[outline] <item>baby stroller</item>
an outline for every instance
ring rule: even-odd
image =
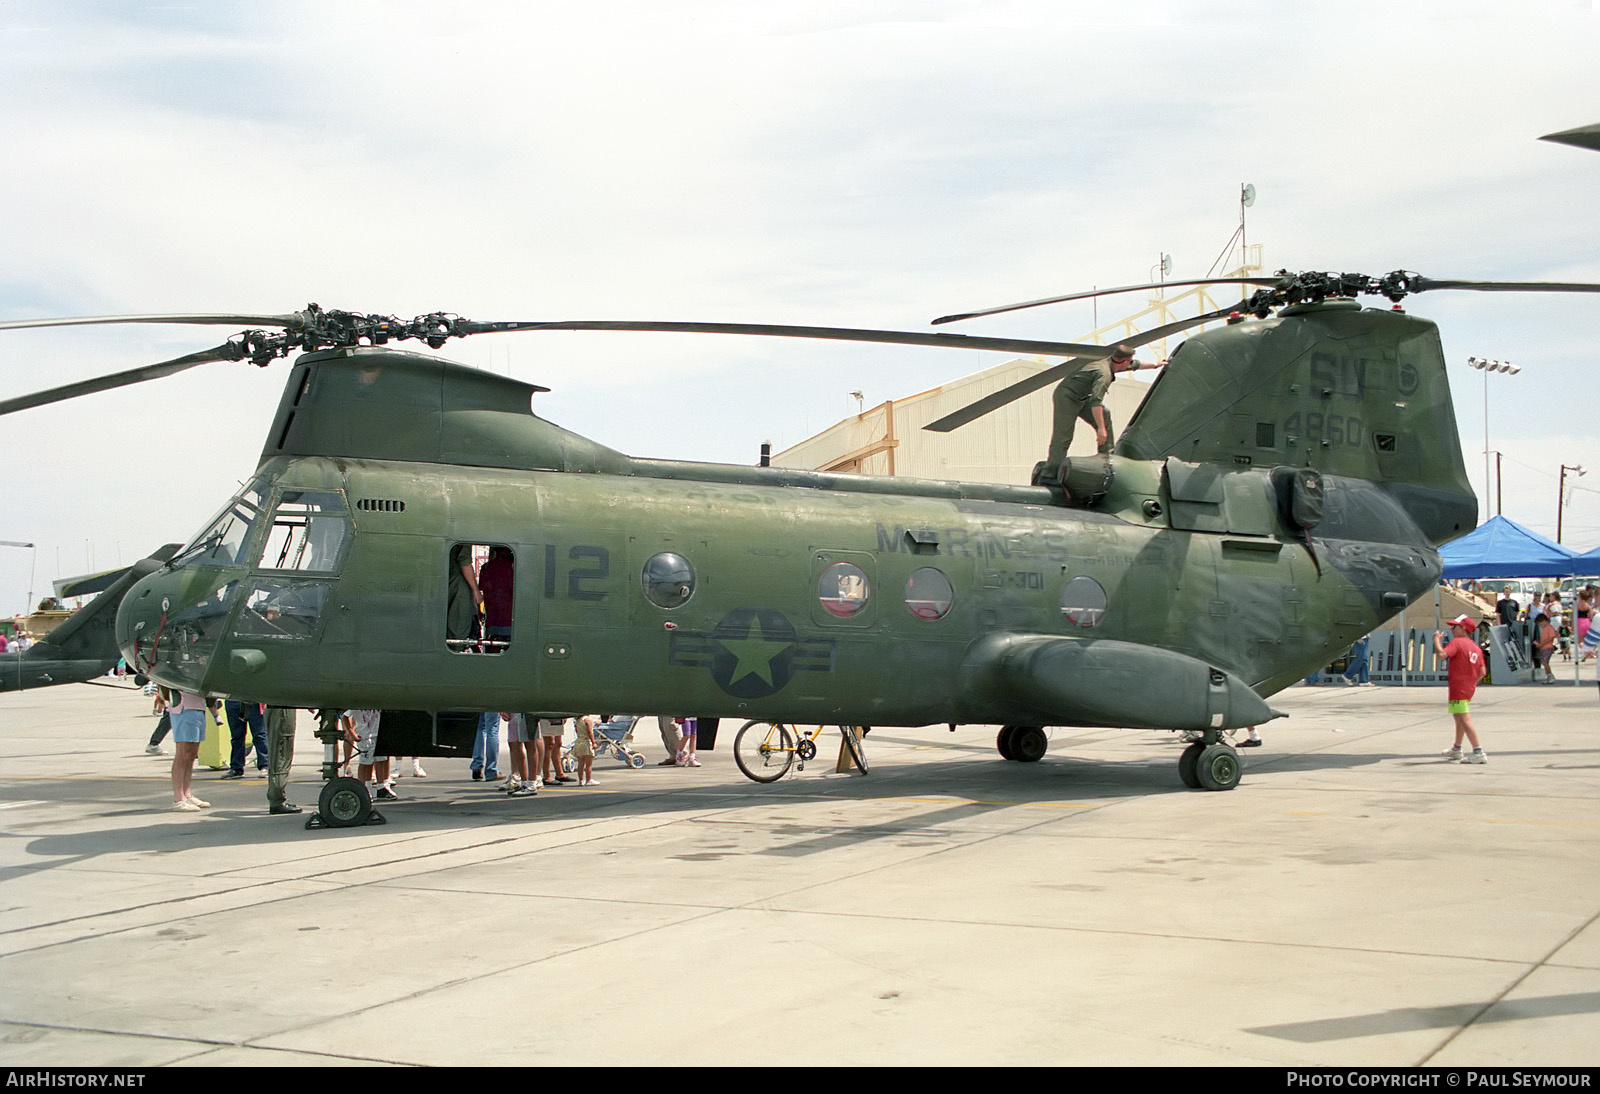
[[[635,769],[644,768],[646,760],[643,756],[632,748],[634,726],[639,716],[616,715],[596,723],[594,737],[595,755],[597,759],[609,755]],[[570,774],[577,768],[570,744],[564,748],[562,754],[562,770]]]

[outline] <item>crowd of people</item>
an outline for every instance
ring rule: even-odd
[[[1496,615],[1500,623],[1508,626],[1519,640],[1527,642],[1536,668],[1546,683],[1556,683],[1551,664],[1556,655],[1567,661],[1576,656],[1584,660],[1593,660],[1595,653],[1581,648],[1593,621],[1596,603],[1600,600],[1600,588],[1589,584],[1578,591],[1575,604],[1569,613],[1558,591],[1539,593],[1524,607],[1508,589],[1500,589],[1496,603]]]
[[[272,814],[300,813],[301,807],[287,801],[286,790],[297,711],[234,699],[218,700],[161,687],[155,688],[153,713],[161,718],[145,749],[149,755],[163,754],[162,743],[170,731],[175,747],[171,770],[173,811],[198,813],[211,805],[194,793],[193,771],[206,730],[208,712],[219,726],[226,723],[231,734],[229,764],[218,781],[243,779],[254,753],[255,771],[268,776],[268,806]],[[532,796],[545,787],[597,785],[593,772],[597,728],[613,716],[584,715],[569,719],[544,717],[522,712],[482,712],[469,771],[471,780],[495,783],[510,796]],[[344,750],[340,773],[361,780],[374,801],[399,801],[395,785],[407,758],[378,755],[380,711],[346,710],[338,717]],[[701,766],[696,754],[697,719],[662,715],[657,719],[668,754],[660,766]],[[501,725],[505,730],[510,769],[502,784],[499,773]],[[414,777],[427,777],[419,757],[411,757],[409,770]],[[274,720],[279,721],[278,741],[273,737]],[[281,752],[280,765],[272,761]]]

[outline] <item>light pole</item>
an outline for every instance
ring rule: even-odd
[[[1484,393],[1485,445],[1484,449],[1485,465],[1485,513],[1487,513],[1487,495],[1490,486],[1489,469],[1489,460],[1490,450],[1489,446],[1488,387],[1487,383],[1489,374],[1495,372],[1515,375],[1521,371],[1520,367],[1509,362],[1473,357],[1468,357],[1467,366],[1482,372],[1484,376]]]
[[[1568,471],[1574,471],[1579,478],[1587,473],[1582,466],[1570,466],[1562,464],[1561,468],[1560,483],[1558,489],[1558,509],[1557,544],[1561,543],[1562,537],[1562,521],[1565,499],[1565,479]]]

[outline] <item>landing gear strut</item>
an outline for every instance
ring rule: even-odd
[[[370,794],[365,784],[359,779],[338,775],[337,745],[343,738],[338,722],[339,710],[318,710],[319,727],[316,734],[324,747],[322,773],[326,781],[319,796],[317,811],[306,820],[305,829],[343,828],[386,824],[386,818],[373,807]]]

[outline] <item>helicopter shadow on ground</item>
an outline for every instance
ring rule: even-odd
[[[942,808],[919,810],[892,821],[861,825],[785,820],[778,824],[809,842],[822,833],[835,843],[911,836],[981,812],[1066,802],[1082,806],[1156,794],[1193,793],[1178,782],[1175,761],[1103,762],[1056,755],[1034,765],[1010,763],[994,755],[992,762],[976,763],[967,758],[876,766],[870,775],[837,775],[819,759],[810,772],[793,773],[778,783],[758,784],[742,779],[709,785],[653,784],[621,788],[632,773],[620,768],[603,778],[600,790],[546,788],[534,797],[513,799],[491,789],[444,783],[406,785],[401,801],[378,804],[384,825],[307,831],[304,816],[270,817],[260,804],[241,809],[220,801],[203,816],[186,816],[172,823],[115,825],[116,818],[154,818],[166,810],[140,806],[96,810],[96,817],[113,823],[87,831],[34,835],[14,830],[0,837],[24,841],[29,864],[0,869],[0,878],[90,862],[105,855],[165,854],[197,850],[229,851],[252,846],[305,843],[302,862],[326,855],[331,873],[350,868],[337,858],[360,847],[367,833],[404,855],[403,843],[452,831],[480,830],[462,838],[462,846],[506,842],[537,833],[549,822],[594,821],[644,813],[662,817],[712,812],[726,816],[750,809],[755,824],[768,823],[760,813],[776,805],[808,806],[830,801],[903,799],[925,806],[931,799]],[[234,869],[237,864],[226,860],[217,873]],[[307,783],[302,798],[317,784]]]
[[[1185,793],[1211,793],[1183,787],[1177,777],[1177,759],[1187,744],[1174,733],[1147,742],[1160,752],[1136,759],[1111,761],[1089,758],[1073,753],[1074,743],[1083,748],[1105,739],[1103,731],[1071,731],[1052,737],[1049,754],[1037,765],[1000,761],[992,745],[953,743],[938,746],[959,752],[992,755],[998,762],[987,769],[994,771],[1026,771],[1032,768],[1047,768],[1056,763],[1070,764],[1070,770],[1060,774],[1075,777],[1084,789],[1071,791],[1076,796],[1095,795],[1110,797],[1161,790]],[[1245,782],[1255,774],[1268,774],[1274,771],[1342,770],[1395,761],[1442,762],[1440,757],[1388,752],[1278,752],[1269,745],[1257,749],[1239,750],[1245,769]],[[1161,732],[1130,728],[1110,732],[1117,733]],[[913,745],[921,743],[902,738],[895,743]]]
[[[1600,1012],[1600,992],[1577,992],[1501,1000],[1495,1003],[1473,1002],[1418,1008],[1406,1008],[1246,1029],[1250,1033],[1301,1043],[1331,1042],[1361,1037],[1391,1036],[1408,1031],[1455,1029],[1468,1025],[1525,1020]]]
[[[29,864],[0,869],[0,879],[39,870],[91,862],[102,855],[171,853],[200,849],[225,850],[293,842],[306,845],[302,861],[327,855],[331,872],[350,868],[335,859],[362,844],[354,842],[369,833],[403,854],[403,841],[433,837],[443,832],[478,829],[482,839],[463,837],[463,846],[513,841],[551,822],[594,821],[644,813],[664,817],[712,812],[726,816],[783,805],[895,800],[932,806],[892,820],[859,825],[789,818],[775,823],[797,840],[767,849],[768,854],[806,854],[861,840],[925,838],[956,821],[1012,808],[1045,806],[1083,808],[1157,795],[1211,795],[1182,785],[1176,771],[1180,742],[1134,759],[1110,760],[1073,755],[1072,746],[1104,739],[1103,733],[1072,732],[1053,739],[1052,752],[1036,764],[1003,761],[991,746],[875,733],[867,742],[955,751],[959,757],[875,765],[868,776],[832,774],[832,762],[817,758],[810,771],[794,773],[773,784],[758,784],[742,779],[708,785],[651,784],[625,788],[630,770],[603,770],[599,790],[546,788],[535,797],[512,799],[489,788],[408,782],[402,801],[380,804],[384,826],[306,831],[304,817],[271,817],[258,805],[235,809],[221,802],[205,816],[159,825],[110,826],[67,834],[0,833],[0,839],[25,840]],[[1251,781],[1300,772],[1349,770],[1386,763],[1413,766],[1451,763],[1440,756],[1379,752],[1276,753],[1268,748],[1245,751],[1244,791]],[[1500,757],[1593,757],[1600,749],[1575,749],[1558,752],[1495,752]],[[151,817],[164,811],[141,806],[97,812],[102,819]],[[1598,765],[1546,764],[1554,770]],[[318,784],[305,782],[304,798]]]

